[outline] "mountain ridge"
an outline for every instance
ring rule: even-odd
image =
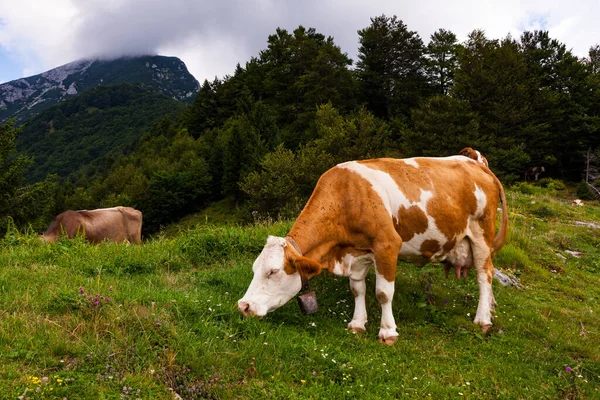
[[[81,59],[52,69],[39,74],[0,84],[0,124],[12,118],[16,118],[17,123],[21,123],[51,106],[97,86],[124,83],[140,84],[154,89],[163,94],[182,102],[188,103],[192,101],[200,86],[199,82],[189,72],[183,61],[176,57],[158,56],[128,56],[109,60],[95,59]]]

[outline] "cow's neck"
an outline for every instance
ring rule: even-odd
[[[294,224],[287,236],[291,237],[295,242],[304,256],[321,263],[330,258],[328,255],[337,243],[335,235],[328,226],[312,216],[309,216],[303,211]],[[329,269],[329,265],[324,266]]]

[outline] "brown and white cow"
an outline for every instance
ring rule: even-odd
[[[263,316],[284,304],[301,290],[301,276],[309,278],[324,270],[350,278],[350,286],[355,298],[355,311],[348,329],[364,332],[367,319],[365,300],[365,278],[371,266],[375,264],[376,280],[376,295],[382,307],[381,324],[378,337],[381,342],[393,345],[398,336],[392,310],[397,261],[399,257],[419,264],[444,261],[456,266],[471,266],[476,270],[480,293],[479,303],[474,321],[486,331],[491,327],[491,313],[496,305],[491,286],[493,273],[492,256],[502,248],[507,234],[507,212],[503,187],[493,173],[485,166],[463,155],[443,158],[376,159],[339,164],[322,175],[306,205],[285,238],[271,236],[253,265],[254,276],[246,293],[238,302],[238,308],[245,315]],[[502,222],[497,236],[494,231],[499,197],[502,201]]]
[[[127,241],[136,244],[141,244],[142,213],[134,208],[117,206],[119,207],[92,210],[66,211],[58,215],[54,218],[46,232],[42,235],[42,239],[52,242],[57,241],[63,233],[69,238],[73,238],[79,234],[84,235],[90,243],[98,243],[104,241],[110,241],[120,243]]]
[[[489,167],[489,165],[487,159],[477,150],[473,149],[470,147],[466,147],[459,152],[459,154],[477,161],[481,163],[487,167]]]
[[[524,172],[524,177],[525,181],[527,181],[529,176],[530,177],[534,177],[535,181],[538,181],[539,175],[544,172],[545,172],[545,168],[542,166],[535,166],[537,167],[533,167],[527,168]]]

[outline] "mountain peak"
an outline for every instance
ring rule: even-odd
[[[43,73],[5,83],[0,85],[0,123],[12,118],[16,118],[18,122],[22,122],[50,106],[91,88],[101,85],[106,85],[122,83],[135,83],[150,87],[174,99],[185,102],[191,102],[200,86],[198,82],[188,71],[186,66],[179,58],[155,55],[144,56],[126,56],[114,59],[81,59],[52,69]]]

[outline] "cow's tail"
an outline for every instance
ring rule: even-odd
[[[505,243],[508,231],[508,212],[505,194],[503,187],[501,183],[495,175],[491,173],[498,188],[500,197],[502,212],[502,219],[500,228],[493,241],[492,248],[492,255],[497,254],[503,247]]]

